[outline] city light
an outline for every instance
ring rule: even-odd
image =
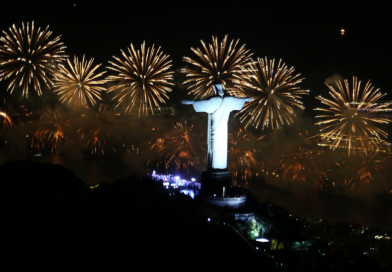
[[[269,240],[265,238],[257,238],[256,241],[259,242],[264,242],[262,243],[266,242],[269,242]]]

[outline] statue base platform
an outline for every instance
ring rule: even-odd
[[[210,170],[204,170],[201,176],[201,194],[206,195],[213,195],[215,194],[220,196],[224,196],[225,194],[225,190],[226,190],[231,186],[232,180],[232,174],[229,172],[225,170],[216,170],[214,169]]]

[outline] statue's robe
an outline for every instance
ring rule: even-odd
[[[205,100],[195,101],[193,103],[194,110],[197,112],[205,112],[210,113],[211,122],[210,149],[210,158],[212,169],[227,169],[228,139],[228,120],[231,111],[242,109],[247,98],[238,98],[230,96],[214,96]]]

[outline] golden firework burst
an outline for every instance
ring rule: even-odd
[[[107,82],[103,79],[98,79],[107,71],[104,71],[98,74],[94,75],[94,72],[102,65],[99,64],[92,68],[93,58],[87,61],[84,55],[81,63],[75,55],[73,65],[69,59],[66,59],[69,67],[68,69],[63,65],[59,64],[59,72],[55,74],[55,86],[61,102],[73,105],[74,108],[81,107],[88,108],[89,104],[93,107],[96,103],[96,100],[102,100],[101,93],[107,89],[101,85]]]
[[[324,118],[324,120],[315,124],[318,125],[326,125],[321,129],[323,142],[327,142],[332,141],[331,148],[335,149],[343,142],[347,141],[348,153],[352,153],[353,148],[352,143],[353,139],[357,138],[361,144],[362,149],[377,148],[377,143],[375,139],[381,140],[381,137],[387,137],[387,133],[383,130],[377,127],[376,124],[387,124],[392,121],[384,118],[372,117],[371,113],[378,112],[386,108],[386,104],[377,104],[377,101],[385,95],[380,93],[378,88],[375,90],[369,80],[361,91],[361,82],[354,75],[353,80],[353,84],[351,89],[347,79],[343,81],[336,81],[336,86],[328,85],[332,99],[327,99],[321,96],[316,98],[329,108],[315,108],[314,110],[326,112],[325,114],[316,116],[316,118]]]
[[[294,108],[305,109],[300,100],[302,95],[308,94],[309,90],[303,90],[296,85],[301,83],[304,78],[299,78],[300,74],[294,75],[294,67],[289,67],[280,60],[275,67],[275,59],[268,61],[267,56],[265,58],[258,58],[257,62],[253,62],[248,65],[246,71],[240,74],[235,74],[238,79],[238,84],[243,91],[242,96],[254,98],[251,102],[246,103],[242,110],[235,115],[240,115],[241,122],[245,122],[245,127],[251,124],[257,127],[262,123],[262,129],[270,126],[279,128],[280,125],[293,123]]]
[[[237,81],[235,76],[236,74],[240,75],[249,61],[251,61],[252,54],[247,50],[245,48],[245,44],[238,48],[239,40],[236,41],[232,40],[228,47],[228,35],[226,35],[220,45],[217,37],[212,36],[213,42],[207,46],[202,40],[201,42],[204,50],[191,48],[191,49],[197,56],[200,59],[197,61],[188,57],[184,57],[182,59],[195,67],[189,69],[187,68],[181,70],[181,72],[186,74],[186,77],[190,77],[183,84],[189,84],[188,88],[189,94],[193,94],[197,98],[204,98],[214,95],[213,83],[219,82],[223,85],[224,89],[230,92],[236,93],[236,87],[233,82]]]
[[[40,117],[36,128],[32,134],[31,146],[42,152],[42,149],[47,148],[52,152],[59,148],[60,144],[66,141],[72,129],[71,123],[72,121],[65,112],[62,112],[58,109],[47,109]]]
[[[77,131],[83,143],[84,148],[90,151],[92,155],[98,156],[102,156],[106,153],[104,152],[113,150],[115,154],[116,152],[115,144],[121,143],[121,139],[113,131],[117,130],[113,128],[117,122],[117,116],[114,112],[110,111],[105,107],[101,104],[98,109],[98,111],[89,110],[84,114],[82,116],[82,126]]]
[[[4,111],[0,110],[0,122],[1,126],[12,126],[12,121],[9,115]]]
[[[357,152],[356,156],[351,163],[347,163],[347,167],[351,176],[345,180],[345,185],[351,188],[353,188],[360,184],[367,184],[383,180],[380,172],[383,170],[386,163],[386,159],[390,157],[383,153],[376,151],[370,150],[362,150]]]
[[[160,47],[156,50],[154,45],[146,49],[145,42],[142,43],[141,49],[136,51],[132,43],[128,49],[129,56],[121,49],[124,60],[114,56],[113,57],[117,62],[108,61],[112,66],[106,67],[118,73],[116,76],[109,76],[107,81],[113,81],[117,84],[108,89],[108,92],[116,92],[112,100],[117,100],[117,108],[121,105],[125,105],[125,112],[128,113],[137,105],[139,106],[139,118],[141,114],[147,114],[149,108],[154,115],[154,107],[160,108],[159,103],[165,103],[165,99],[169,99],[167,93],[172,91],[171,86],[175,85],[172,82],[174,72],[169,70],[172,65],[172,61],[168,59],[170,55],[164,55]]]
[[[202,160],[204,153],[203,151],[204,149],[203,145],[200,140],[200,135],[198,135],[192,131],[193,126],[188,127],[186,121],[183,123],[185,124],[177,122],[174,127],[174,131],[167,137],[167,147],[166,149],[167,153],[165,165],[166,164],[167,168],[173,161],[178,169],[182,166],[183,169],[189,170],[189,166],[198,164]]]
[[[240,129],[236,134],[229,133],[229,146],[230,144],[229,153],[230,162],[229,165],[229,169],[233,172],[235,179],[238,175],[248,183],[253,174],[253,170],[257,163],[256,155],[256,151],[254,147],[254,142],[250,140],[247,134],[244,129]]]
[[[17,29],[15,25],[9,28],[9,32],[3,31],[4,36],[0,36],[0,80],[13,77],[7,89],[12,93],[16,87],[21,87],[23,91],[22,95],[28,97],[29,85],[32,83],[36,92],[41,96],[42,90],[40,81],[43,81],[50,89],[54,84],[51,78],[55,72],[57,64],[65,60],[67,56],[63,54],[66,47],[60,41],[60,36],[50,40],[50,37],[53,31],[49,31],[49,26],[44,30],[39,29],[35,31],[34,21],[30,25],[29,21],[26,25],[22,22],[22,28]]]

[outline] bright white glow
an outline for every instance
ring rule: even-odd
[[[180,180],[180,177],[179,176],[175,176],[174,179],[176,181]]]
[[[223,90],[221,93],[222,86],[220,83],[213,86],[218,89],[219,95],[210,97],[208,99],[196,101],[192,101],[195,112],[205,112],[209,113],[209,118],[208,122],[211,122],[209,133],[208,138],[207,136],[209,149],[207,161],[212,164],[207,166],[208,168],[217,169],[227,169],[228,140],[228,121],[231,111],[236,110],[241,110],[248,98],[238,98],[230,96],[223,96]]]
[[[185,193],[183,194],[188,195],[193,199],[194,199],[194,195],[195,197],[194,192],[193,190],[181,190],[180,193]]]
[[[192,180],[193,182],[197,180],[195,178],[191,178],[191,182]]]
[[[259,242],[269,242],[269,240],[265,238],[257,238],[256,241]]]
[[[168,186],[169,184],[169,182],[163,182],[164,187],[165,186]]]
[[[210,218],[208,218],[208,221],[210,221]]]
[[[256,247],[256,251],[257,250],[260,248]]]
[[[156,172],[154,169],[152,175],[155,176]]]

